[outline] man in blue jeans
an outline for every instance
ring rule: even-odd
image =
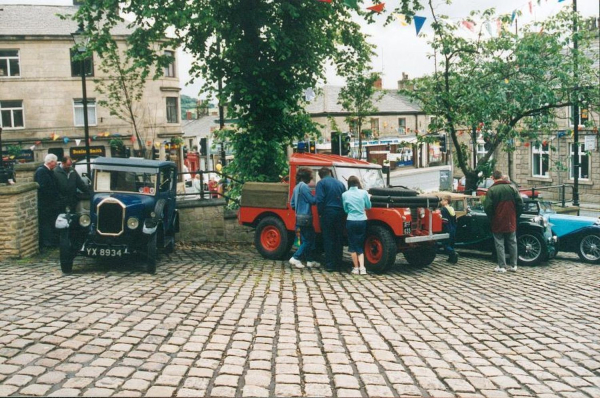
[[[343,209],[342,196],[346,189],[343,183],[332,177],[330,169],[323,167],[318,172],[320,179],[316,186],[316,194],[317,208],[320,219],[320,224],[324,243],[325,255],[325,269],[329,272],[342,269],[344,219],[345,213]]]

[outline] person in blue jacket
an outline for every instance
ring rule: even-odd
[[[366,238],[367,222],[366,210],[371,208],[371,204],[369,196],[367,192],[361,188],[360,180],[355,175],[348,178],[348,190],[342,194],[343,209],[347,214],[346,228],[348,237],[349,249],[353,263],[353,269],[351,273],[365,275],[366,271],[364,259],[364,247]]]
[[[315,267],[319,265],[315,260],[316,236],[312,219],[312,206],[316,204],[316,198],[312,193],[308,185],[313,178],[312,170],[308,168],[299,168],[296,174],[296,178],[297,184],[293,191],[291,201],[291,207],[296,211],[296,230],[300,235],[300,246],[289,261],[290,263],[298,268],[304,268],[302,259],[304,256],[307,262],[307,267]],[[299,216],[310,216],[310,220],[305,223],[300,224]]]
[[[326,271],[330,272],[342,269],[343,249],[343,240],[344,214],[342,199],[342,195],[346,189],[343,183],[332,176],[331,170],[326,167],[322,167],[318,172],[320,179],[316,186],[316,190],[317,208],[320,219],[320,226],[322,232],[325,256],[325,267]]]

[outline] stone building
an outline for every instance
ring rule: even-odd
[[[69,15],[76,12],[77,8],[69,6],[1,5],[0,10],[0,105],[3,149],[5,153],[10,148],[14,154],[15,148],[21,147],[23,160],[41,161],[48,152],[59,155],[70,154],[75,158],[85,158],[85,149],[81,63],[72,59],[75,52],[72,35],[78,28],[77,23],[69,19],[61,20],[57,14]],[[180,93],[176,54],[175,50],[169,52],[173,57],[173,63],[164,70],[164,76],[156,80],[149,79],[145,86],[143,96],[137,107],[138,115],[142,115],[141,138],[147,149],[159,147],[169,143],[172,137],[179,137],[182,133],[180,121]],[[110,146],[121,140],[130,149],[138,149],[131,124],[120,119],[98,103],[104,98],[96,89],[95,81],[108,77],[99,69],[100,59],[95,53],[91,60],[85,62],[90,150],[93,156],[102,155],[111,156]],[[125,39],[129,32],[125,26],[119,25],[112,31],[120,47],[125,47]]]

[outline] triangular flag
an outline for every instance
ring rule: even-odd
[[[315,99],[316,95],[314,91],[311,87],[310,87],[306,89],[304,93],[306,101],[309,102]]]
[[[344,0],[344,4],[349,7],[355,9],[359,8],[358,7],[357,0]]]
[[[385,6],[385,3],[379,3],[381,4],[376,4],[372,6],[366,8],[369,10],[373,12],[380,13],[382,12]]]
[[[559,3],[565,1],[563,0],[558,0]]]
[[[408,26],[408,22],[406,20],[406,16],[404,14],[400,14],[396,13],[395,15],[398,20],[402,26]]]
[[[533,4],[531,0],[530,0],[528,4],[529,6],[529,10],[530,14],[533,14]]]
[[[75,140],[76,146],[79,146],[81,141],[81,139],[77,139]]]
[[[484,27],[485,25],[486,30],[490,36],[493,36],[491,25],[489,21],[486,21]]]
[[[136,138],[135,135],[132,135],[130,139],[132,143],[135,143],[136,142]]]
[[[415,16],[414,17],[414,18],[416,33],[418,35],[425,22],[426,18],[427,17]]]
[[[514,21],[516,17],[517,10],[515,10],[517,9],[513,10],[511,17],[511,23],[514,22]]]
[[[40,145],[41,143],[41,141],[35,141],[35,145]]]
[[[54,141],[58,139],[59,137],[60,139],[60,135],[59,135],[55,133],[54,132],[53,139],[52,137],[53,141]]]
[[[63,140],[63,141],[66,145],[69,141],[70,143],[70,141],[69,137],[64,137]]]
[[[464,20],[466,21],[462,21],[462,25],[464,26],[471,31],[474,32],[474,23],[470,21]]]
[[[32,145],[31,147],[30,145],[30,150],[33,151],[35,149],[36,145]]]

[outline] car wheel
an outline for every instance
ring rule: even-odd
[[[546,259],[548,255],[547,245],[542,234],[535,232],[525,232],[517,236],[518,260],[518,264],[532,266],[538,265]]]
[[[405,258],[409,265],[417,267],[421,267],[429,265],[435,260],[437,253],[434,247],[429,248],[425,247],[420,248],[415,250],[410,250],[403,252]]]
[[[270,216],[263,219],[259,222],[255,231],[254,243],[258,251],[264,258],[272,260],[281,260],[285,259],[289,252],[293,243],[292,234],[289,234],[283,222],[277,217]]]
[[[147,258],[146,269],[148,273],[152,274],[156,274],[156,265],[158,252],[157,251],[157,239],[158,231],[149,237],[147,245]]]
[[[395,263],[397,252],[397,247],[394,237],[391,232],[382,226],[375,225],[367,227],[367,233],[364,250],[365,256],[365,265],[369,272],[380,273],[384,272]]]
[[[73,261],[74,257],[73,253],[72,244],[69,234],[69,228],[61,230],[60,237],[59,247],[60,253],[60,261],[61,269],[63,273],[68,274],[72,272]]]
[[[600,235],[596,234],[588,234],[583,236],[579,243],[577,253],[582,261],[589,263],[597,264],[600,263]]]

